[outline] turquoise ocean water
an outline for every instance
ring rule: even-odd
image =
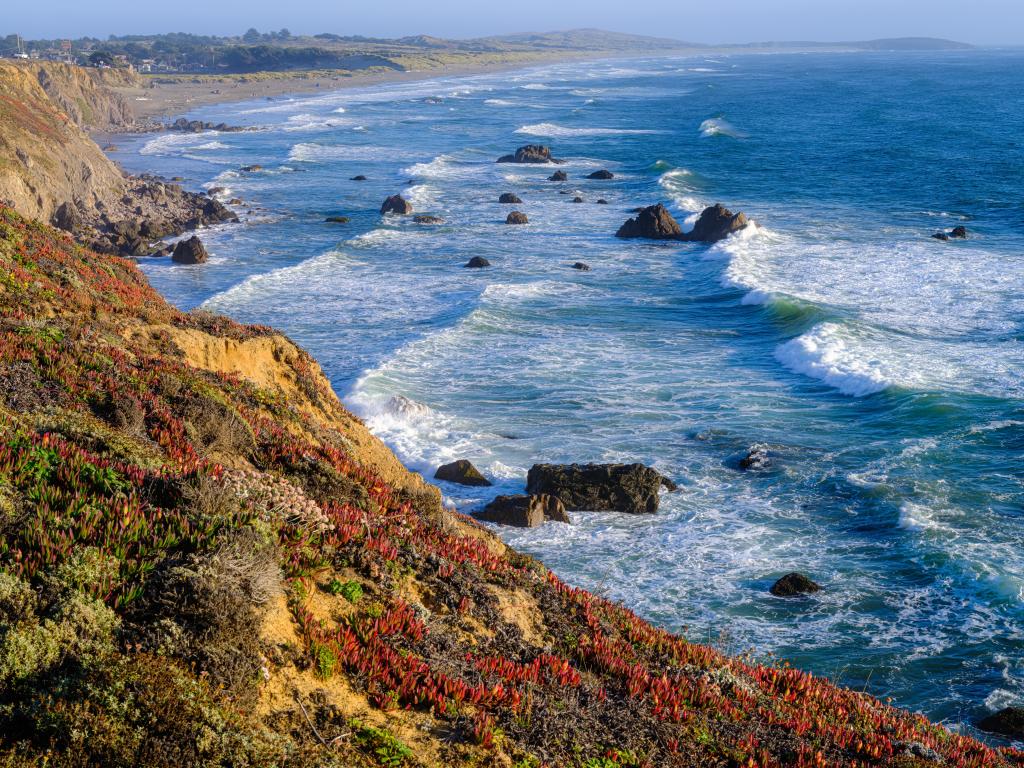
[[[252,132],[124,137],[117,157],[128,170],[185,176],[194,188],[220,186],[253,210],[245,224],[201,233],[214,258],[197,268],[145,260],[144,272],[171,301],[280,327],[320,359],[341,397],[412,466],[428,475],[443,461],[467,457],[498,482],[485,492],[445,486],[449,501],[467,512],[496,493],[519,491],[533,462],[644,460],[681,483],[654,517],[581,512],[573,525],[500,533],[572,582],[623,601],[651,621],[732,650],[771,654],[958,727],[999,706],[1024,702],[1024,104],[1024,51],[974,51],[957,53],[739,56],[604,61],[204,108],[191,117],[259,127]],[[682,222],[715,201],[744,211],[759,224],[715,246],[620,241],[612,237],[631,207],[664,201]],[[525,143],[545,143],[567,160],[568,184],[549,183],[550,167],[496,165],[493,159]],[[794,568],[807,572],[827,588],[815,599],[783,601],[766,594],[773,579]],[[378,216],[380,202],[397,191],[447,223],[437,227]],[[775,461],[767,471],[740,472],[736,463],[753,444],[767,444]],[[531,224],[508,228],[498,195],[518,193]],[[938,242],[928,235],[962,223],[972,234],[966,242]],[[490,270],[461,268],[475,254],[491,260]],[[616,173],[610,182],[582,178],[600,167]],[[347,226],[322,222],[337,213],[352,218]]]

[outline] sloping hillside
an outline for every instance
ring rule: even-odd
[[[566,585],[534,559],[518,554],[468,519],[442,510],[437,491],[408,471],[340,404],[313,359],[271,328],[238,325],[222,317],[177,312],[159,297],[130,262],[82,250],[61,233],[0,207],[0,764],[8,766],[577,766],[1001,766],[1021,763],[1021,753],[996,751],[871,698],[789,668],[733,658],[654,628],[622,607]]]

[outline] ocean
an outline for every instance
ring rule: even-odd
[[[730,651],[781,659],[956,727],[1024,698],[1024,105],[1024,51],[745,55],[617,60],[553,65],[523,71],[350,89],[307,97],[205,107],[188,117],[258,128],[250,132],[122,136],[116,157],[128,170],[184,177],[192,188],[224,187],[221,199],[242,198],[245,224],[203,231],[211,262],[190,268],[147,258],[141,268],[172,302],[279,327],[318,358],[343,400],[412,467],[430,477],[439,463],[467,457],[497,483],[487,490],[442,486],[449,502],[467,513],[498,493],[521,492],[527,469],[535,462],[643,461],[680,483],[655,516],[576,512],[573,524],[498,532],[572,583],[621,601],[651,621]],[[744,212],[758,224],[714,245],[618,240],[613,235],[634,207],[662,201],[684,223],[715,201]],[[548,182],[553,167],[497,164],[495,158],[529,142],[549,144],[570,181]],[[773,580],[792,569],[807,573],[826,588],[813,598],[780,599],[767,594]],[[446,223],[433,226],[377,213],[384,198],[397,192]],[[741,471],[737,462],[755,445],[766,446],[773,463],[765,470]],[[937,241],[930,234],[966,225],[968,240]],[[527,227],[503,224],[512,207],[530,216]],[[472,255],[489,259],[488,269],[463,269]],[[497,204],[503,191],[522,197],[521,206]],[[616,174],[610,181],[583,178],[601,167]],[[351,217],[348,225],[323,222],[331,214]]]

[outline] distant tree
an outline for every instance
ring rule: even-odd
[[[112,66],[114,61],[112,56],[108,51],[100,50],[92,53],[88,59],[90,64],[94,66]]]
[[[282,28],[278,33],[278,38],[282,40],[287,40],[293,36],[287,28]]]
[[[249,28],[242,37],[243,40],[248,43],[253,43],[257,42],[261,39],[261,35],[258,30],[254,28]]]

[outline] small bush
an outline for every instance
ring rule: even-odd
[[[379,764],[387,768],[398,768],[412,762],[414,758],[414,754],[410,748],[386,730],[364,725],[358,720],[353,719],[348,723],[353,730],[356,744],[373,755]]]
[[[344,581],[344,582],[334,577],[327,586],[327,591],[334,596],[340,595],[346,599],[350,603],[356,603],[363,597],[363,589],[360,583],[354,580]]]

